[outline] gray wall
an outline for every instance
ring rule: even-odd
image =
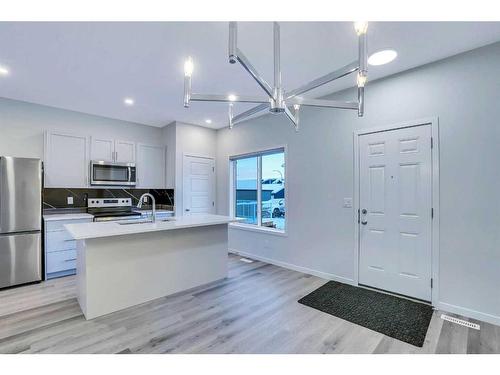
[[[348,281],[354,278],[353,210],[342,207],[344,197],[353,197],[353,131],[428,117],[438,116],[440,129],[440,207],[441,211],[440,232],[439,307],[500,324],[500,296],[498,289],[500,282],[500,170],[497,152],[500,144],[500,43],[488,46],[368,84],[366,91],[366,116],[360,120],[354,111],[350,111],[304,108],[301,113],[301,130],[297,135],[283,116],[265,116],[237,126],[232,130],[226,129],[218,131],[217,146],[217,176],[218,212],[224,214],[229,213],[228,174],[228,156],[281,145],[288,146],[287,181],[289,199],[287,203],[288,235],[283,237],[234,229],[230,230],[229,244],[231,249],[327,277]],[[341,93],[344,98],[355,98],[354,90]]]
[[[195,125],[188,124],[180,122],[175,122],[175,205],[176,215],[183,215],[184,211],[183,206],[183,159],[184,155],[196,156],[216,158],[216,143],[217,135],[215,130]],[[173,126],[172,124],[167,127]]]
[[[23,157],[43,157],[43,134],[45,130],[58,130],[73,133],[94,135],[151,144],[162,144],[162,129],[154,127],[96,116],[82,113],[8,99],[0,98],[0,155],[5,155]]]

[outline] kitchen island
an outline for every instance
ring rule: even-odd
[[[190,216],[168,218],[154,222],[101,222],[70,224],[64,226],[77,243],[77,259],[76,263],[77,293],[78,301],[87,320],[155,299],[177,293],[222,279],[227,276],[228,224],[239,220],[231,217],[216,215],[194,215]]]

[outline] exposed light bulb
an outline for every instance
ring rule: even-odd
[[[184,73],[186,77],[191,77],[194,69],[194,66],[193,61],[191,57],[188,57],[184,64]]]
[[[359,22],[354,22],[354,27],[357,34],[359,36],[366,33],[367,31],[368,26],[368,22],[362,21],[357,21]]]
[[[360,72],[359,72],[357,76],[357,86],[361,88],[365,86],[367,79],[367,75]]]
[[[233,102],[236,101],[237,97],[235,96],[237,95],[231,94],[228,95],[228,100]]]
[[[300,105],[298,104],[294,104],[293,107],[295,111],[299,110],[300,109]]]

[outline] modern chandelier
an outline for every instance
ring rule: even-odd
[[[188,108],[191,101],[210,102],[225,102],[229,104],[228,116],[229,116],[229,128],[253,115],[266,110],[272,113],[284,113],[298,132],[299,124],[299,109],[303,106],[357,110],[359,118],[363,116],[364,108],[364,88],[367,78],[367,22],[354,22],[354,28],[358,36],[358,59],[336,70],[307,83],[291,91],[285,91],[282,86],[280,58],[280,25],[275,21],[273,27],[274,51],[274,86],[270,85],[255,68],[237,45],[237,22],[229,22],[229,46],[228,51],[229,63],[233,64],[239,62],[263,90],[266,95],[260,96],[234,95],[200,94],[191,92],[191,83],[194,66],[192,58],[188,58],[184,65],[184,107]],[[302,94],[357,71],[358,101],[328,100],[322,99],[304,98]],[[259,105],[233,116],[233,103],[254,103]]]

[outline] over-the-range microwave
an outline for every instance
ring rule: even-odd
[[[93,160],[90,163],[90,185],[136,186],[136,167],[135,163],[121,163]]]

